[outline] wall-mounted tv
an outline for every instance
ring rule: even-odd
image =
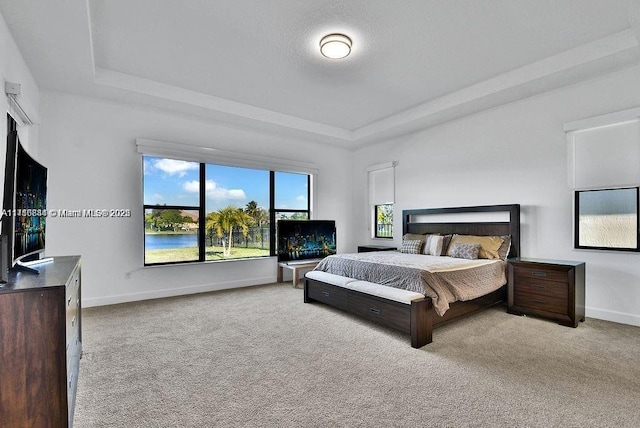
[[[335,221],[331,220],[278,220],[277,225],[277,252],[278,262],[285,262],[289,263],[301,261],[319,260],[325,257],[336,253],[336,230]]]
[[[5,175],[4,200],[4,214],[2,224],[2,233],[8,237],[8,258],[9,266],[16,266],[24,262],[35,261],[39,260],[45,249],[47,178],[47,169],[28,154],[18,139],[17,132],[13,131],[7,137],[7,154]]]

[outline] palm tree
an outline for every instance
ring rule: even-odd
[[[261,248],[264,248],[264,241],[263,237],[262,228],[264,225],[269,223],[269,214],[267,210],[261,207],[259,207],[256,201],[250,201],[246,206],[244,210],[251,218],[252,233],[253,237],[252,239],[255,243],[255,234],[256,232],[261,240]]]
[[[206,225],[207,230],[214,229],[219,236],[225,236],[228,232],[228,246],[225,245],[224,238],[222,243],[224,256],[229,257],[231,252],[233,232],[236,227],[239,227],[243,235],[246,236],[249,228],[248,225],[250,218],[242,209],[231,206],[228,206],[218,211],[207,214]]]

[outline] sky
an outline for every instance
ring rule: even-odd
[[[208,164],[205,168],[206,213],[232,206],[244,209],[249,201],[256,201],[259,207],[269,208],[269,171]],[[169,205],[198,206],[199,174],[199,164],[194,162],[143,156],[144,183],[143,188],[145,205]],[[276,172],[276,209],[307,209],[307,175],[303,174]]]
[[[625,189],[613,189],[605,190],[583,191],[579,192],[580,197],[579,204],[579,215],[604,215],[635,214],[637,211],[638,201],[636,188],[627,188]]]

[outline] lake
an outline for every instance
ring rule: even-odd
[[[198,238],[197,234],[145,234],[145,250],[160,249],[183,248],[190,247],[198,247]]]

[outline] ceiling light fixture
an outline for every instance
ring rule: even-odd
[[[329,34],[321,39],[320,44],[320,52],[326,57],[332,59],[339,59],[344,58],[350,54],[352,43],[351,39],[345,35],[341,34]]]

